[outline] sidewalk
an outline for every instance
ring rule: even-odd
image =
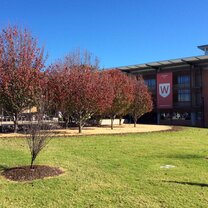
[[[119,125],[115,125],[113,130],[111,130],[110,126],[92,127],[84,127],[81,134],[78,133],[78,128],[61,129],[57,130],[53,130],[54,134],[58,137],[64,136],[70,136],[89,135],[97,135],[112,134],[116,134],[135,133],[150,132],[161,131],[165,131],[170,130],[173,128],[171,126],[159,125],[153,125],[137,124],[137,127],[134,127],[133,124],[124,124],[120,126]],[[2,134],[1,132],[0,137],[1,138],[7,138],[24,137],[24,135],[23,134],[15,133],[8,133]]]

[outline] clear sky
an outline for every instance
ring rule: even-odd
[[[45,49],[48,53],[47,65],[62,57],[77,48],[87,49],[95,55],[99,57],[101,67],[109,68],[110,67],[130,65],[162,60],[199,55],[204,53],[195,47],[199,45],[208,44],[208,0],[24,0],[0,0],[0,30],[8,25],[17,25],[23,28],[28,28],[34,36],[38,38],[40,45],[44,45]]]

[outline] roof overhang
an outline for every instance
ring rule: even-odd
[[[208,55],[205,55],[201,56],[197,56],[189,57],[185,58],[173,59],[162,61],[153,62],[142,64],[133,65],[117,67],[116,68],[120,70],[128,72],[139,71],[150,71],[153,69],[159,69],[171,67],[171,68],[175,66],[192,65],[196,65],[202,63],[207,63],[208,65]]]

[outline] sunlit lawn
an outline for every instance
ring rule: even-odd
[[[12,182],[0,177],[0,207],[84,207],[180,207],[208,207],[208,162],[205,158],[208,154],[208,129],[186,128],[182,131],[170,132],[150,133],[107,136],[94,136],[63,138],[55,139],[49,143],[48,147],[41,153],[37,159],[36,164],[45,164],[60,167],[65,170],[65,174],[57,177],[43,180],[38,180],[31,182]],[[0,166],[1,171],[6,167],[11,167],[25,165],[29,164],[29,153],[24,139],[0,139]],[[173,165],[177,167],[170,169],[163,169],[159,167],[163,165]]]

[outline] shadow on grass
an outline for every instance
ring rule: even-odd
[[[1,165],[0,163],[0,171],[4,171],[8,169],[9,169],[9,167],[5,165]]]
[[[196,159],[194,160],[203,159],[207,159],[208,161],[208,156],[206,157],[203,156],[205,155],[189,154],[167,154],[164,152],[165,153],[155,154],[145,156],[145,158],[156,158],[171,159],[189,160],[192,159],[190,160]]]
[[[193,154],[174,154],[172,155],[168,155],[165,157],[169,158],[184,159],[202,159],[203,157],[204,156]]]
[[[208,187],[208,184],[203,183],[191,182],[187,182],[173,181],[162,181],[168,183],[172,183],[184,185],[196,186],[203,187]]]

